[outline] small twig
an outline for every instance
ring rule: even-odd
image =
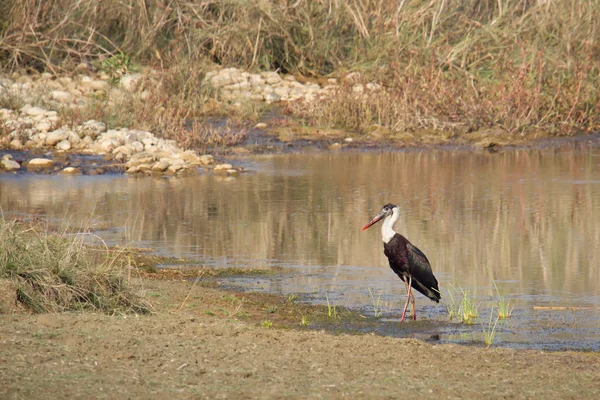
[[[184,306],[187,301],[191,295],[192,291],[206,271],[206,269],[199,270],[199,274],[193,283],[188,292],[188,293],[180,306],[178,307],[176,311],[179,312]]]

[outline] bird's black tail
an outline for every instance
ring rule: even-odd
[[[431,287],[427,287],[418,281],[413,278],[412,281],[412,287],[427,297],[438,304],[442,296],[438,286],[437,280],[435,280],[434,284],[430,285]]]

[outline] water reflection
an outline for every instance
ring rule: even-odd
[[[399,307],[404,288],[388,268],[377,228],[361,233],[360,228],[387,202],[398,204],[403,212],[396,228],[428,255],[441,287],[458,280],[463,287],[474,289],[482,296],[494,294],[491,272],[501,288],[523,305],[567,303],[571,305],[597,304],[600,294],[600,150],[596,148],[573,149],[527,150],[493,154],[445,151],[263,156],[248,161],[257,172],[229,180],[209,175],[184,178],[157,178],[117,176],[91,177],[41,177],[0,175],[0,205],[5,213],[29,213],[36,210],[58,220],[68,215],[74,225],[92,218],[104,239],[154,248],[165,254],[193,258],[212,265],[265,266],[281,265],[295,271],[289,279],[259,284],[285,293],[334,291],[342,304],[357,306],[368,305],[367,287],[382,292],[388,307]],[[419,297],[422,308],[429,301]]]

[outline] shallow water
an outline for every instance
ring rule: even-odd
[[[445,305],[451,303],[448,291],[452,286],[475,293],[484,323],[498,297],[493,281],[515,307],[511,319],[497,323],[495,345],[552,349],[600,349],[600,217],[600,148],[581,147],[574,149],[519,150],[494,154],[459,151],[427,151],[332,153],[262,156],[241,160],[255,172],[235,178],[223,178],[207,174],[194,177],[170,178],[117,176],[69,177],[0,174],[0,206],[6,216],[37,212],[55,222],[67,219],[72,226],[92,226],[106,242],[153,248],[160,254],[196,259],[200,266],[265,268],[282,267],[284,272],[274,276],[232,279],[228,284],[241,288],[299,295],[304,300],[325,303],[325,298],[336,304],[356,309],[368,317],[374,314],[368,288],[380,299],[384,317],[366,319],[364,323],[346,329],[400,336],[428,337],[438,335],[441,342],[480,343],[483,339],[481,322],[469,325],[448,321]],[[398,205],[403,212],[395,228],[428,255],[445,299],[438,305],[417,294],[418,322],[400,325],[397,320],[405,298],[404,284],[392,273],[383,254],[378,225],[362,233],[360,229],[389,201]],[[563,306],[585,308],[578,310],[533,310],[535,306]]]

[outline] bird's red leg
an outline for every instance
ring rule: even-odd
[[[409,299],[412,305],[412,316],[413,320],[416,320],[416,316],[415,301],[414,296],[412,292],[412,277],[413,276],[409,275],[409,280],[407,286],[407,290],[409,295]]]
[[[416,315],[415,302],[414,295],[412,293],[412,289],[411,291],[411,298],[412,308],[413,320],[416,320]]]
[[[405,281],[405,285],[407,289],[407,300],[405,304],[403,312],[401,317],[401,321],[399,322],[403,322],[405,320],[405,316],[408,306],[410,299],[411,299],[410,284]]]

